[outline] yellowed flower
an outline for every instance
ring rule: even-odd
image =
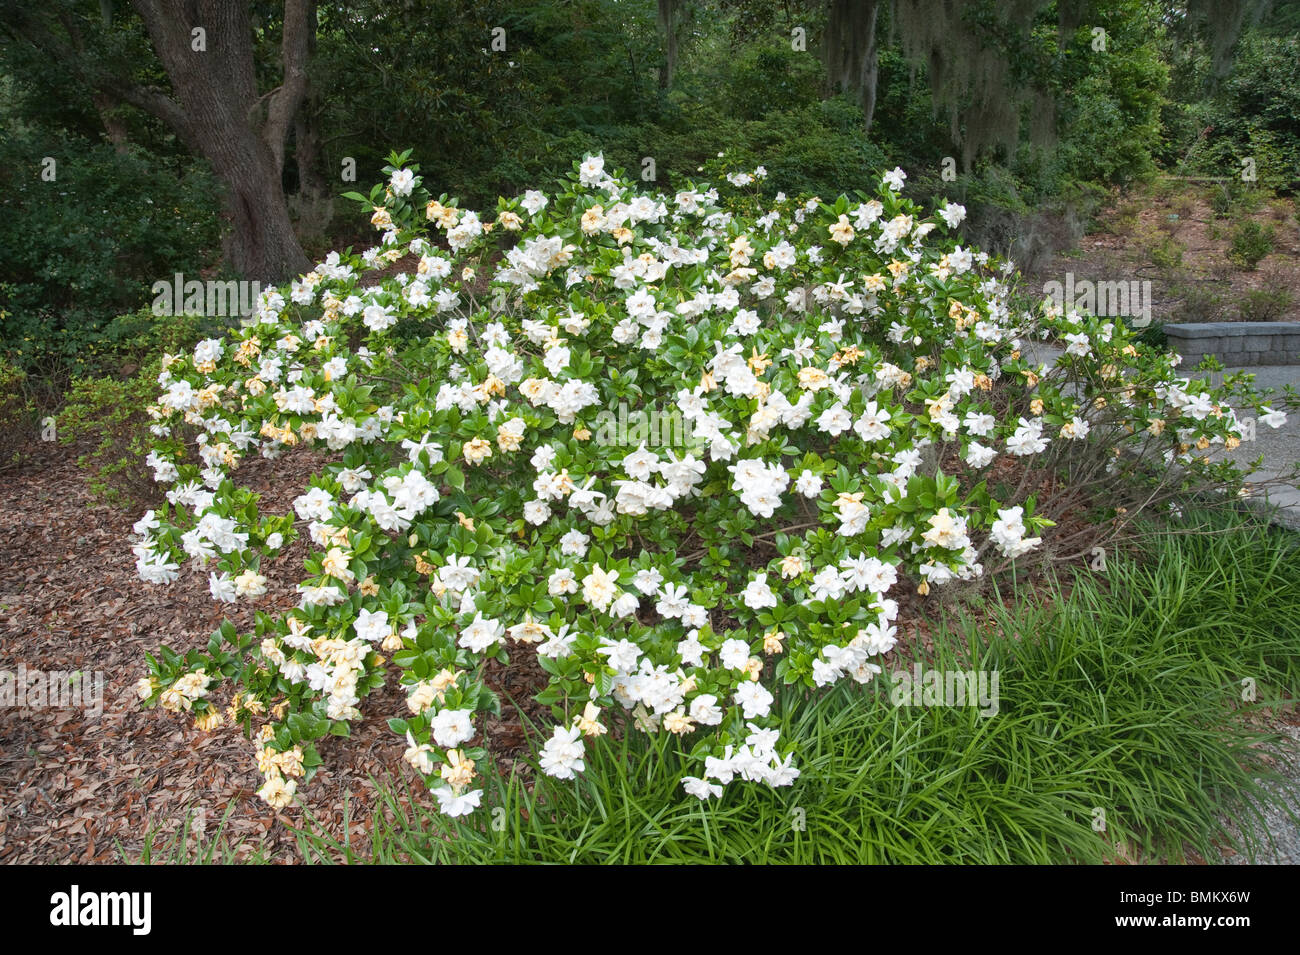
[[[830,381],[829,376],[820,368],[810,365],[800,369],[797,376],[799,385],[802,389],[814,392],[819,391],[827,386]]]
[[[490,443],[481,438],[475,438],[465,444],[463,450],[464,459],[471,465],[479,465],[493,454]]]
[[[679,707],[665,716],[663,724],[664,728],[675,735],[684,735],[694,729],[694,723],[686,714],[683,708]]]
[[[296,745],[291,749],[278,753],[275,758],[276,764],[285,776],[295,777],[302,776],[304,772],[303,759],[304,755],[301,746]]]
[[[280,771],[278,758],[280,754],[270,747],[263,747],[258,750],[257,757],[257,763],[259,772],[268,777],[280,775]]]
[[[836,222],[827,228],[832,240],[844,247],[854,238],[855,232],[846,215],[841,214]]]
[[[286,781],[278,777],[268,778],[264,785],[258,792],[259,797],[274,809],[282,809],[290,804],[296,792],[296,780],[290,780]]]
[[[446,761],[440,771],[441,778],[445,781],[455,790],[459,792],[471,783],[475,774],[475,762],[465,756],[462,750],[458,749],[447,750]]]
[[[599,737],[608,731],[599,721],[601,709],[592,702],[588,702],[584,708],[583,714],[575,718],[575,725],[586,737]]]

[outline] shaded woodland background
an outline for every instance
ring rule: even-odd
[[[1300,3],[1295,0],[927,0],[554,0],[287,2],[228,0],[0,0],[0,349],[10,373],[57,389],[79,376],[131,373],[151,349],[198,332],[161,325],[147,310],[152,283],[173,276],[285,280],[329,249],[371,243],[354,205],[336,196],[377,180],[389,149],[411,147],[429,186],[475,204],[549,184],[587,151],[603,151],[610,165],[639,173],[651,157],[658,188],[762,163],[770,173],[762,189],[831,195],[873,185],[880,169],[901,165],[912,196],[949,195],[971,209],[967,238],[1029,266],[1076,240],[1110,195],[1161,172],[1226,179],[1225,190],[1238,189],[1243,157],[1254,159],[1258,188],[1289,197],[1300,184]]]

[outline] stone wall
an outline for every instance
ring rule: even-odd
[[[1197,365],[1206,354],[1214,354],[1225,366],[1278,365],[1300,365],[1300,322],[1213,322],[1207,323],[1168,324],[1163,326],[1169,349],[1183,355],[1184,363],[1179,368],[1189,369]]]

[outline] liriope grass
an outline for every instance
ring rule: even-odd
[[[588,748],[587,770],[578,781],[488,775],[483,811],[451,821],[402,783],[387,784],[364,851],[333,839],[309,820],[297,836],[307,861],[478,863],[1094,863],[1113,861],[1183,861],[1189,850],[1216,862],[1224,845],[1253,858],[1264,846],[1261,807],[1280,802],[1263,784],[1276,777],[1267,756],[1276,737],[1261,727],[1259,711],[1294,698],[1300,683],[1300,561],[1293,537],[1247,520],[1204,518],[1198,532],[1152,530],[1140,553],[1111,556],[1106,573],[1078,572],[1064,596],[1045,603],[1020,593],[977,617],[959,613],[946,622],[927,667],[998,672],[998,712],[985,717],[977,707],[894,706],[888,672],[868,687],[842,686],[826,694],[786,695],[781,702],[782,738],[799,740],[801,775],[792,787],[776,790],[736,782],[716,801],[702,803],[683,793],[678,778],[688,771],[674,738],[636,735]]]

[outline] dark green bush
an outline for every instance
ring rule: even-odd
[[[197,276],[219,241],[220,222],[212,179],[196,163],[178,170],[145,155],[62,135],[19,130],[12,136],[0,137],[0,247],[6,251],[0,266],[0,312],[4,313],[0,347],[20,367],[36,377],[59,381],[74,375],[107,371],[96,364],[94,350],[106,321],[149,300],[150,285],[179,271]],[[42,180],[43,157],[53,158],[54,181]]]
[[[1273,250],[1275,234],[1272,225],[1263,225],[1253,220],[1245,220],[1234,227],[1228,257],[1230,261],[1246,270],[1255,270],[1259,262]]]

